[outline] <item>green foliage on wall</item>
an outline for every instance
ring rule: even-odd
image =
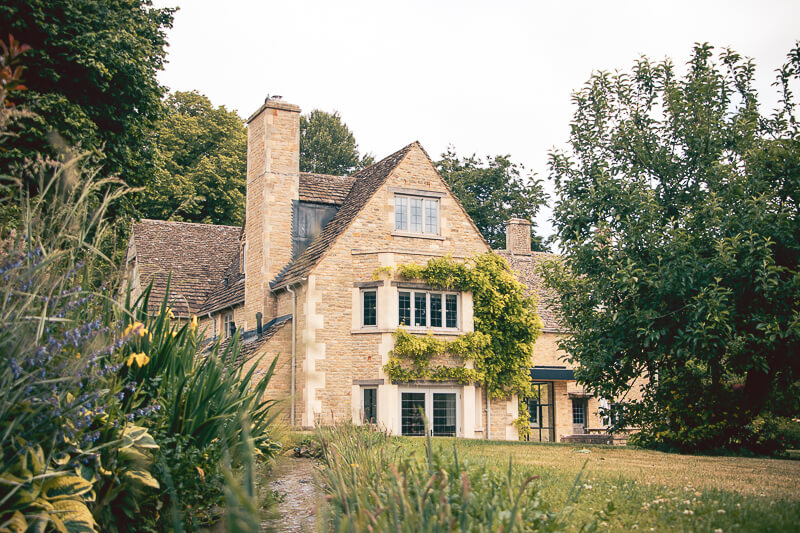
[[[530,370],[533,344],[541,333],[542,323],[537,314],[533,298],[526,296],[524,287],[517,279],[506,261],[495,253],[489,252],[476,256],[465,262],[456,262],[449,256],[430,260],[424,265],[410,264],[398,265],[396,269],[401,278],[421,280],[436,288],[472,292],[475,331],[460,336],[452,341],[437,340],[430,332],[425,336],[412,335],[401,327],[395,333],[395,347],[384,370],[392,382],[407,382],[415,379],[454,380],[460,383],[478,383],[485,386],[491,398],[503,398],[514,394],[523,399],[530,394]],[[432,365],[431,360],[437,356],[451,357],[463,362],[472,361],[473,368]],[[523,438],[528,427],[528,415],[525,402],[520,401],[519,417],[515,422]]]

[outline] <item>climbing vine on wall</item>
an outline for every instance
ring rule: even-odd
[[[456,262],[449,256],[430,260],[424,265],[411,264],[397,265],[396,270],[400,277],[411,280],[422,280],[430,286],[447,290],[472,291],[475,332],[462,335],[452,341],[438,340],[430,334],[424,336],[412,335],[401,327],[395,332],[395,346],[389,361],[383,369],[392,382],[407,382],[415,379],[454,380],[460,383],[478,383],[484,385],[492,398],[502,398],[516,393],[521,399],[530,395],[530,369],[533,344],[541,333],[542,323],[536,312],[534,300],[525,295],[523,286],[516,278],[506,261],[495,253],[488,252],[476,256],[465,262]],[[529,428],[527,404],[520,400],[519,418],[515,422],[521,436],[525,435]],[[462,363],[458,367],[430,364],[434,356],[456,358]],[[465,361],[473,361],[472,369],[464,366]]]

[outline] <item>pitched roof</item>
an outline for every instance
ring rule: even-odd
[[[560,258],[556,254],[541,252],[515,253],[505,250],[494,250],[497,254],[506,259],[517,275],[518,279],[528,287],[528,293],[537,297],[537,311],[542,320],[545,331],[563,331],[562,326],[557,319],[556,311],[558,304],[558,298],[556,292],[544,284],[536,268],[539,263],[546,260]]]
[[[239,304],[244,302],[245,284],[245,277],[240,267],[241,259],[241,255],[237,248],[229,262],[229,266],[225,271],[218,283],[212,287],[207,297],[198,310],[198,314],[204,315],[224,308]]]
[[[358,172],[352,176],[354,182],[340,209],[319,235],[302,254],[271,282],[271,288],[280,288],[305,277],[319,262],[333,243],[349,226],[361,210],[372,197],[413,146],[419,146],[416,141],[380,161]]]
[[[252,356],[271,338],[287,324],[292,317],[291,313],[273,319],[264,325],[261,336],[259,336],[256,330],[252,330],[240,333],[240,350],[237,358],[235,364],[240,365]],[[214,349],[217,338],[206,339],[201,348],[201,352],[209,352]],[[228,337],[219,343],[218,353],[223,354],[233,340],[233,337]]]
[[[242,231],[241,227],[144,219],[134,224],[132,238],[135,247],[137,268],[142,286],[153,283],[149,304],[149,311],[156,313],[165,295],[167,281],[171,273],[170,304],[174,313],[180,316],[188,316],[197,312],[213,287],[219,282],[230,263],[232,254],[238,253],[239,236]]]
[[[355,180],[355,176],[338,176],[325,174],[311,173],[305,173],[301,172],[299,176],[299,200],[303,201],[326,204],[341,205],[344,201],[350,191]]]

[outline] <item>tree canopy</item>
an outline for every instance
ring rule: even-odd
[[[797,416],[800,411],[800,137],[790,89],[800,73],[800,45],[792,50],[777,77],[781,105],[771,114],[761,114],[753,84],[755,65],[728,49],[715,56],[711,45],[697,45],[683,77],[669,60],[656,63],[642,57],[629,73],[597,73],[572,97],[576,108],[572,123],[569,150],[553,152],[550,163],[558,194],[554,217],[564,261],[550,264],[545,279],[559,290],[563,323],[572,334],[561,342],[571,359],[580,364],[576,377],[603,397],[619,401],[617,424],[642,427],[637,442],[665,448],[688,450],[750,447],[762,451],[781,446],[768,435],[773,416]],[[639,384],[630,385],[640,375],[644,380],[639,398]]]
[[[137,206],[139,213],[148,218],[233,225],[242,225],[244,217],[246,177],[246,131],[241,118],[233,111],[228,111],[224,106],[214,107],[207,97],[194,91],[173,93],[166,99],[166,114],[154,130],[155,170]]]
[[[505,247],[505,222],[511,218],[523,218],[532,221],[532,249],[540,251],[548,251],[542,238],[534,234],[534,220],[538,210],[548,201],[541,182],[532,175],[526,175],[524,167],[511,161],[509,155],[488,156],[482,159],[474,155],[467,157],[459,157],[453,147],[449,147],[440,160],[436,162],[437,169],[455,194],[492,248],[501,249]]]
[[[316,109],[300,118],[300,171],[337,175],[346,175],[372,164],[375,160],[371,154],[360,155],[354,135],[343,121],[337,112],[330,113]]]
[[[173,8],[152,8],[151,0],[9,0],[0,5],[1,35],[12,34],[19,41],[32,47],[24,58],[25,71],[24,82],[28,90],[20,93],[21,105],[33,113],[25,118],[25,124],[15,129],[20,133],[13,148],[2,154],[2,166],[7,167],[39,153],[55,157],[58,153],[49,140],[51,130],[55,130],[69,145],[91,153],[105,175],[117,175],[133,186],[145,185],[151,170],[152,145],[150,132],[161,113],[164,90],[156,80],[156,73],[163,68],[166,51],[166,29],[171,27]]]

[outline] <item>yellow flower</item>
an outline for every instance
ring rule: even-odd
[[[174,319],[175,317],[173,311],[170,309],[172,308],[167,308],[167,312],[168,316],[170,319]]]
[[[151,343],[153,339],[152,334],[151,332],[149,335],[149,340]]]
[[[79,359],[81,358],[81,355],[79,351],[76,355],[76,358]]]
[[[148,332],[144,324],[136,320],[135,322],[127,326],[123,334],[126,337],[132,334],[136,334],[140,336],[144,336]]]
[[[198,326],[198,323],[197,316],[193,314],[190,326],[192,331],[194,331],[196,330]]]
[[[171,334],[173,338],[176,337],[177,333],[176,331],[172,331]]]
[[[145,353],[142,352],[138,353],[134,353],[129,356],[125,364],[129,367],[136,361],[137,366],[141,368],[149,363],[150,359]]]

